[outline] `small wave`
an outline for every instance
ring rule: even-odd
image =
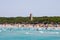
[[[57,34],[59,34],[59,32],[54,32]]]
[[[59,32],[49,32],[45,31],[47,32],[43,31],[39,31],[40,33],[45,34],[60,34]]]
[[[39,31],[41,33],[45,33],[43,31]]]
[[[25,32],[25,34],[35,34],[32,32]]]
[[[24,33],[27,34],[31,34],[28,32]]]

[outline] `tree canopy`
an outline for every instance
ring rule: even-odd
[[[29,17],[0,17],[0,24],[7,23],[43,23],[44,22],[49,23],[54,22],[55,23],[59,23],[60,21],[60,17],[59,16],[55,17],[49,17],[45,16],[43,17],[33,17],[33,18],[32,22]]]

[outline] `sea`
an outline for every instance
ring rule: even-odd
[[[60,40],[60,29],[56,29],[58,30],[54,29],[50,29],[40,28],[26,28],[22,27],[20,28],[0,28],[0,40]]]

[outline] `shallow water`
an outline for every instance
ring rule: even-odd
[[[32,28],[0,28],[0,40],[60,40],[60,30],[47,30],[45,29],[41,30],[43,29],[39,30]]]

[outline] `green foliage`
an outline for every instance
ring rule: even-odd
[[[44,16],[46,17],[33,17],[33,21],[31,21],[29,17],[0,17],[0,23],[43,23],[44,22],[49,23],[53,22],[56,23],[60,22],[60,17],[50,17]]]

